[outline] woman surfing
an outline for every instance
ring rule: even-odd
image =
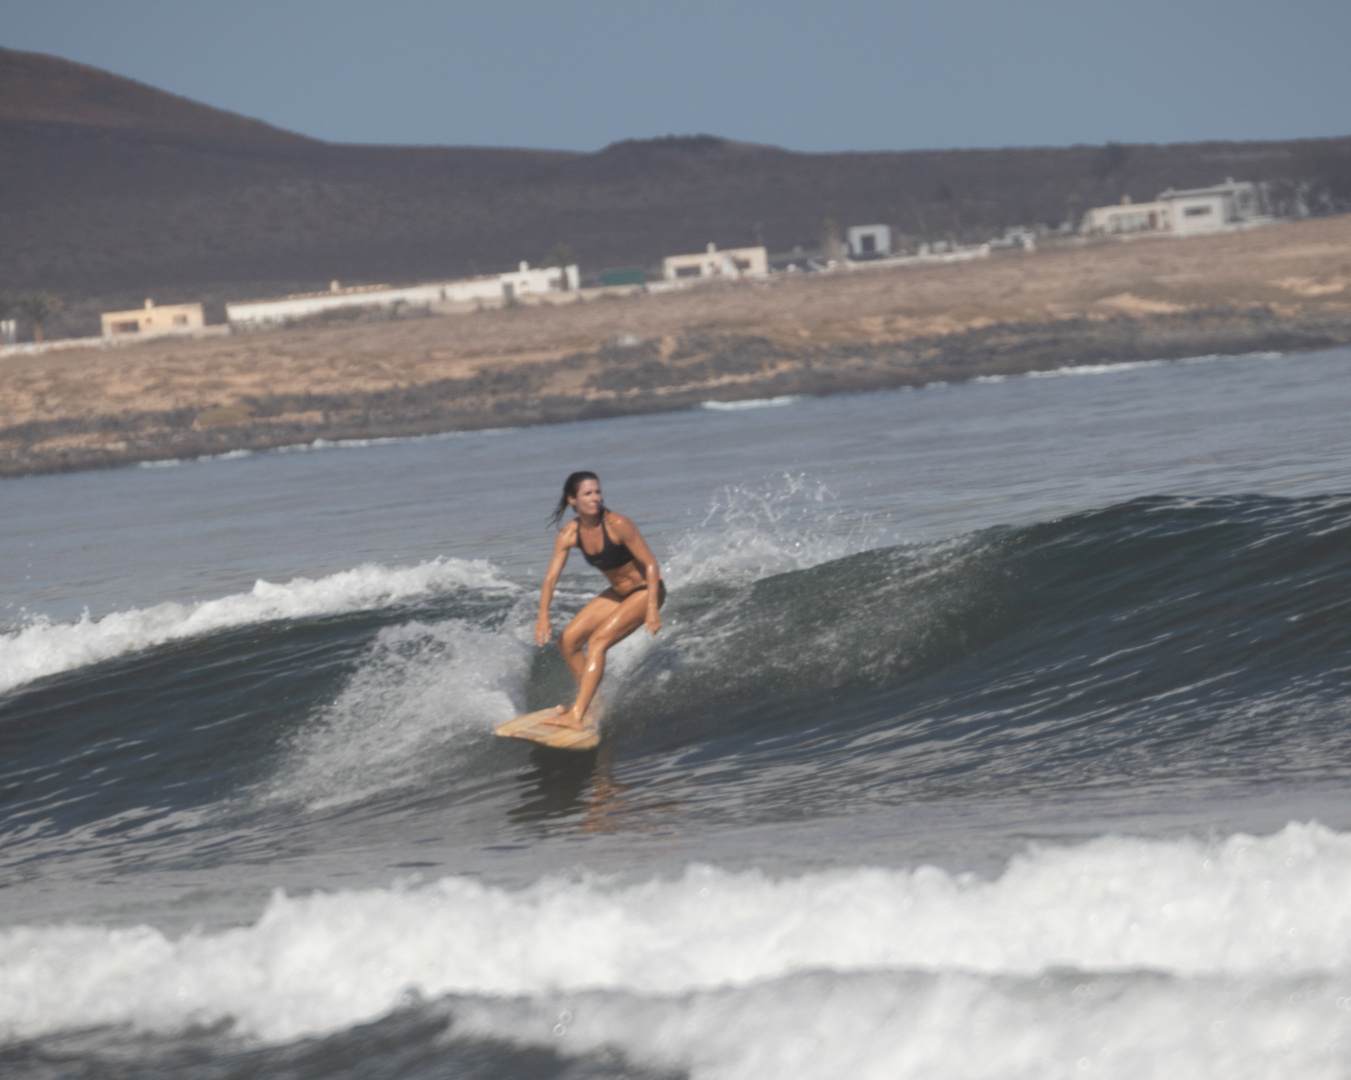
[[[559,530],[541,592],[539,613],[534,636],[541,647],[554,637],[549,614],[553,593],[572,548],[580,549],[585,560],[604,574],[611,586],[583,607],[559,636],[560,651],[579,689],[572,706],[559,705],[557,715],[541,722],[581,731],[585,726],[585,717],[603,677],[607,650],[643,625],[654,636],[662,626],[659,611],[667,595],[657,561],[633,521],[604,507],[599,477],[587,470],[569,474],[550,522],[556,526],[570,506],[578,515]]]

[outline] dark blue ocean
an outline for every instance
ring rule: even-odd
[[[1351,350],[1104,366],[917,390],[712,407],[656,416],[398,441],[328,445],[112,471],[0,480],[0,1075],[9,1080],[120,1078],[676,1078],[1345,1078],[1351,1061]],[[640,524],[671,586],[661,635],[632,637],[612,653],[603,744],[592,754],[548,751],[492,737],[493,723],[570,696],[562,661],[531,642],[540,579],[552,545],[546,519],[567,472],[599,471],[608,503]],[[559,624],[604,584],[575,559],[554,610]]]

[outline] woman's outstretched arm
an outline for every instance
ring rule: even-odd
[[[538,619],[535,627],[534,636],[537,645],[542,646],[552,640],[553,630],[549,615],[552,598],[557,583],[573,546],[577,530],[574,525],[568,524],[556,536],[553,554],[542,585]]]

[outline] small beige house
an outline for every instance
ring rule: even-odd
[[[147,299],[142,309],[101,313],[102,336],[113,337],[131,334],[155,334],[187,332],[204,327],[204,316],[202,303],[191,303],[156,307],[152,299]]]
[[[763,246],[723,250],[719,251],[714,243],[709,243],[705,252],[695,254],[670,256],[663,259],[663,275],[666,280],[699,279],[734,279],[747,276],[762,276],[768,273],[767,251]]]
[[[1121,204],[1089,209],[1080,231],[1086,234],[1095,233],[1118,234],[1144,232],[1172,232],[1172,206],[1164,200],[1138,204],[1132,202],[1129,196],[1123,196]]]

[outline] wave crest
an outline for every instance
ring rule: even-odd
[[[37,679],[94,664],[148,648],[231,629],[273,621],[331,615],[403,603],[458,588],[517,590],[485,561],[439,558],[409,567],[385,567],[371,563],[314,580],[300,576],[284,584],[258,580],[250,591],[205,601],[189,603],[167,602],[148,608],[114,612],[97,620],[86,614],[77,622],[59,623],[40,617],[15,631],[0,635],[0,694]]]
[[[618,886],[594,879],[547,879],[515,892],[457,876],[425,886],[273,898],[256,924],[216,934],[192,933],[174,942],[152,928],[18,927],[0,936],[0,1030],[11,1039],[76,1027],[121,1023],[159,1032],[231,1019],[239,1032],[272,1042],[336,1029],[386,1014],[411,990],[425,996],[535,997],[594,990],[664,996],[744,986],[812,971],[964,974],[984,978],[1034,978],[1068,969],[1100,975],[1148,971],[1171,977],[1345,977],[1351,967],[1351,929],[1343,899],[1351,893],[1351,836],[1314,824],[1292,824],[1267,839],[1238,834],[1219,844],[1106,837],[1079,847],[1035,849],[1014,859],[996,881],[924,867],[911,870],[853,869],[775,880],[757,871],[735,873],[694,865],[678,880]]]

